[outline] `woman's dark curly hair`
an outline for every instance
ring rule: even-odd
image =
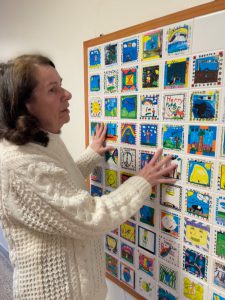
[[[16,58],[5,63],[0,64],[0,139],[4,138],[13,143],[19,145],[23,145],[30,142],[34,142],[47,147],[49,140],[47,132],[43,131],[40,126],[39,121],[29,113],[26,107],[27,102],[31,101],[33,92],[37,84],[37,80],[35,77],[35,66],[40,65],[48,65],[55,68],[54,63],[48,58],[41,55],[35,55],[23,55]]]

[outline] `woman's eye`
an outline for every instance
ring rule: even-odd
[[[52,93],[56,93],[57,91],[58,90],[54,87],[50,89],[49,92]]]

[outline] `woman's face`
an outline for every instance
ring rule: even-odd
[[[35,75],[38,83],[36,87],[33,92],[33,96],[31,100],[26,104],[26,106],[31,115],[35,116],[39,121],[42,128],[47,131],[54,133],[59,133],[62,126],[70,120],[69,111],[69,101],[72,97],[71,93],[64,89],[61,85],[62,80],[55,68],[45,65],[36,65],[35,68]]]

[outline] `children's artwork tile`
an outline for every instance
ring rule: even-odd
[[[220,152],[220,156],[223,158],[225,158],[225,127],[221,127],[221,143]]]
[[[120,236],[124,239],[134,244],[136,243],[136,224],[129,221],[127,221],[123,223],[120,226]]]
[[[180,263],[180,257],[179,259],[180,253],[180,244],[175,241],[175,240],[168,237],[167,236],[159,235],[159,257],[163,260],[172,265],[172,266],[179,267]]]
[[[100,187],[92,184],[91,187],[91,195],[94,197],[101,197],[103,193],[103,189]]]
[[[149,276],[144,274],[143,272],[138,272],[137,279],[137,289],[138,293],[147,299],[155,299],[156,291],[156,286],[155,282],[151,280]]]
[[[190,23],[182,23],[178,24],[175,24],[169,27],[166,32],[166,37],[165,41],[166,45],[166,53],[169,55],[176,55],[185,54],[190,51],[191,39],[191,35],[192,27]]]
[[[118,184],[118,178],[117,171],[112,169],[105,169],[105,185],[108,187],[117,188]]]
[[[102,124],[99,122],[91,122],[90,127],[90,133],[92,137],[96,132],[97,124],[99,126]]]
[[[193,62],[192,81],[191,86],[194,87],[202,87],[221,86],[222,82],[222,77],[223,73],[222,69],[223,63],[223,53],[224,52],[221,51],[217,52],[210,52],[193,56]]]
[[[170,292],[169,292],[165,289],[159,286],[158,289],[158,298],[156,299],[161,300],[178,300],[178,298]],[[149,299],[151,299],[150,297]]]
[[[102,102],[101,98],[91,98],[90,101],[90,107],[89,114],[90,112],[90,117],[96,118],[100,118],[102,115]]]
[[[190,249],[184,246],[183,253],[183,270],[205,281],[207,281],[208,265],[208,256],[196,251],[192,249]]]
[[[104,92],[107,93],[114,93],[118,92],[118,70],[112,70],[108,71],[105,71],[104,74]]]
[[[96,68],[100,68],[101,66],[101,49],[102,48],[98,47],[94,49],[91,49],[89,52],[89,68],[93,69]]]
[[[118,148],[115,147],[114,150],[109,151],[105,152],[105,162],[108,164],[116,167],[118,164]]]
[[[123,183],[131,177],[135,175],[127,172],[120,172],[120,183],[122,184]]]
[[[118,115],[118,101],[117,97],[113,96],[111,97],[106,97],[104,100],[105,116],[106,117],[116,118]]]
[[[123,242],[121,242],[121,247],[120,251],[121,255],[121,258],[126,261],[133,265],[134,265],[134,261],[135,257],[134,258],[135,253],[135,249],[129,245]]]
[[[136,130],[137,124],[133,123],[121,123],[121,143],[124,143],[132,145],[136,145]]]
[[[172,156],[172,163],[177,165],[177,168],[174,170],[169,174],[168,175],[169,178],[173,178],[179,180],[183,179],[182,178],[182,170],[183,162],[183,158],[176,154],[175,154],[173,155]],[[164,153],[162,159],[167,156],[170,154]]]
[[[153,147],[157,147],[158,141],[158,124],[140,124],[140,145]]]
[[[221,192],[225,192],[225,164],[223,163],[219,163],[218,172],[217,186],[217,190]]]
[[[115,255],[117,255],[119,250],[118,241],[118,239],[108,234],[106,234],[105,237],[105,249],[109,252],[110,252]]]
[[[182,92],[178,93],[165,93],[163,97],[163,118],[164,120],[173,121],[180,121],[185,120],[186,116],[186,103],[187,95],[185,92]]]
[[[99,183],[103,183],[103,170],[101,166],[96,166],[92,172],[91,175],[91,180],[96,182]]]
[[[225,300],[225,296],[222,296],[222,295],[218,293],[213,291],[212,296],[212,298],[210,299],[215,300]]]
[[[141,87],[143,90],[147,90],[158,89],[159,87],[159,86],[160,66],[157,64],[155,65],[153,65],[143,66],[141,70]]]
[[[152,207],[148,205],[144,205],[140,208],[139,213],[139,221],[150,226],[154,227],[155,225],[154,219],[155,217],[155,209]]]
[[[143,120],[159,120],[160,112],[159,105],[160,107],[160,94],[150,94],[146,95],[141,95],[140,98],[140,119]]]
[[[139,39],[135,37],[136,38],[131,38],[123,41],[122,44],[121,52],[122,56],[122,63],[133,63],[138,61],[139,47]]]
[[[161,205],[175,209],[179,211],[181,211],[182,199],[182,187],[180,186],[175,185],[171,184],[161,184],[160,187],[160,203]]]
[[[162,144],[164,149],[173,150],[182,151],[184,147],[184,126],[180,125],[175,126],[175,125],[164,124],[162,128]]]
[[[209,225],[193,219],[184,218],[184,241],[192,246],[193,246],[201,250],[207,251],[208,252],[209,251],[210,243],[210,227]]]
[[[155,271],[156,265],[156,258],[151,256],[146,255],[143,253],[139,251],[138,261],[138,265],[139,269],[140,270],[144,272],[150,276],[154,279],[155,279],[155,275],[156,269]]]
[[[124,95],[126,96],[121,96],[121,110],[120,108],[121,119],[137,119],[137,95]]]
[[[121,147],[120,150],[120,164],[122,168],[131,170],[135,171],[136,169],[136,149],[128,148]]]
[[[163,211],[161,211],[160,216],[160,228],[162,232],[167,234],[173,237],[178,238],[180,234],[180,218],[178,215],[171,212]]]
[[[89,78],[89,82],[90,92],[100,92],[101,88],[101,78],[100,74],[92,74]]]
[[[123,263],[121,263],[120,266],[120,278],[122,282],[123,282],[129,286],[133,289],[135,288],[135,272],[133,268],[132,270],[132,268],[128,266]]]
[[[218,115],[219,95],[219,90],[202,90],[198,91],[193,91],[190,96],[190,120],[193,121],[217,121],[218,119]]]
[[[107,253],[105,253],[106,261],[106,271],[111,275],[117,278],[118,278],[119,264],[118,260],[114,257],[111,255]]]
[[[188,134],[188,141],[187,152],[191,154],[192,154],[215,157],[216,147],[216,143],[217,127],[215,126],[210,126],[200,125],[202,126],[196,125],[189,125]]]
[[[109,122],[107,123],[106,124],[107,128],[106,137],[106,141],[116,142],[118,137],[118,125],[117,123]]]
[[[104,60],[105,66],[112,66],[118,64],[118,44],[116,43],[112,43],[114,44],[109,44],[105,45],[104,50]]]
[[[177,58],[179,59],[169,60],[165,62],[164,77],[164,89],[186,88],[188,87],[189,67],[189,58]]]
[[[140,226],[138,226],[138,246],[143,249],[153,254],[157,253],[156,252],[156,233]]]
[[[144,164],[149,163],[154,155],[154,152],[151,151],[141,150],[139,152],[139,168],[141,169],[146,165]]]
[[[216,200],[216,210],[215,219],[217,224],[221,226],[225,226],[225,197],[223,196],[218,196]]]
[[[136,67],[122,68],[121,71],[121,90],[122,92],[126,92],[133,91],[133,92],[138,90],[138,66],[134,66]]]
[[[212,282],[218,287],[222,288],[224,293],[225,289],[225,266],[224,262],[219,261],[215,260],[214,259],[213,268],[213,277]]]
[[[214,236],[215,240],[214,247],[214,251],[215,255],[219,257],[220,258],[225,259],[225,231],[221,230],[215,230],[215,234]]]
[[[142,60],[145,61],[154,59],[158,59],[162,57],[162,48],[163,30],[161,29],[153,31],[151,31],[144,34],[143,33],[142,40]]]
[[[183,278],[182,287],[183,291],[182,292],[182,299],[197,300],[203,300],[207,299],[205,296],[207,292],[207,287],[201,282],[187,276],[184,276]]]
[[[209,221],[211,216],[212,201],[212,197],[209,193],[197,191],[197,190],[190,189],[186,189],[185,202],[185,210],[188,214],[192,216],[203,220],[204,221]]]
[[[199,186],[202,186],[210,188],[212,186],[213,168],[213,162],[211,161],[196,160],[192,159],[188,159],[187,174],[187,181],[192,184]]]
[[[171,268],[160,263],[159,266],[159,282],[161,282],[167,286],[174,290],[177,290],[178,280],[178,271]]]

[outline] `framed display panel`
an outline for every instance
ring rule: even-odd
[[[131,27],[84,42],[85,119],[85,140],[87,146],[97,124],[104,122],[107,126],[106,143],[114,146],[114,150],[106,154],[104,163],[96,168],[90,178],[92,196],[97,196],[109,193],[133,175],[149,161],[158,147],[164,147],[164,156],[172,154],[178,166],[177,172],[169,175],[177,179],[176,185],[166,184],[154,187],[151,194],[137,214],[106,235],[105,240],[106,268],[106,276],[137,299],[205,299],[206,295],[214,295],[216,288],[218,298],[225,294],[224,284],[219,284],[224,273],[223,266],[225,262],[225,127],[225,61],[225,1],[218,0]]]

